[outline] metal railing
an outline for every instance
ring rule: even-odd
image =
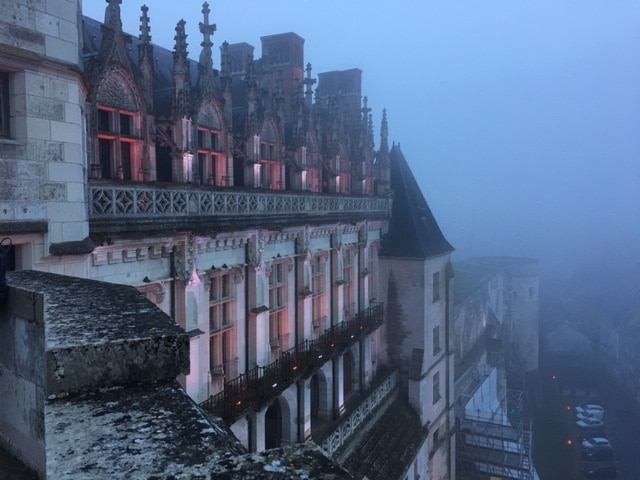
[[[299,379],[310,374],[334,355],[343,352],[357,341],[363,335],[370,334],[384,323],[383,303],[377,302],[360,312],[353,319],[338,324],[328,329],[316,339],[305,341],[282,353],[277,360],[266,366],[257,366],[225,384],[223,390],[200,404],[202,408],[230,422],[238,418],[246,411],[251,408],[257,409],[266,404]]]

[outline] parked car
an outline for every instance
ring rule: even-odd
[[[594,449],[598,447],[612,447],[608,439],[603,437],[594,437],[592,438],[586,439],[582,442],[582,446],[583,450],[587,450]]]
[[[591,417],[589,417],[582,420],[578,420],[575,425],[581,430],[601,430],[604,426],[604,421]]]
[[[582,413],[577,413],[576,417],[577,417],[578,420],[583,420],[587,418],[595,418],[600,420],[604,420],[604,411],[595,409],[593,410],[587,410]]]
[[[576,412],[579,413],[584,413],[589,410],[599,410],[603,412],[604,412],[604,408],[601,405],[597,404],[580,404],[575,407]]]
[[[610,463],[605,464],[594,464],[586,465],[583,470],[583,473],[586,478],[604,480],[611,480],[617,478],[617,471],[614,465]]]
[[[583,456],[586,460],[594,462],[613,461],[614,457],[615,457],[613,449],[610,447],[599,447],[594,450],[588,451],[583,451]]]

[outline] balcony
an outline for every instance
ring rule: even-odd
[[[191,185],[131,184],[110,182],[106,183],[91,182],[90,188],[91,201],[90,210],[90,225],[92,234],[106,234],[142,232],[161,232],[170,229],[184,229],[241,228],[257,224],[268,224],[276,226],[283,226],[310,221],[356,221],[364,219],[385,219],[390,216],[391,199],[384,197],[363,197],[320,194],[297,191],[282,191],[242,190]]]
[[[353,319],[338,324],[328,329],[318,338],[305,341],[282,353],[276,361],[264,367],[257,366],[240,376],[226,383],[223,391],[199,405],[203,408],[231,423],[250,408],[259,409],[270,401],[299,379],[310,375],[333,356],[341,353],[354,344],[363,336],[371,333],[381,326],[384,320],[384,311],[383,304],[378,302],[360,312]]]

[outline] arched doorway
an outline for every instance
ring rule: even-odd
[[[310,411],[312,423],[318,417],[320,406],[320,382],[317,374],[311,378],[310,385]]]
[[[281,446],[282,438],[282,411],[279,400],[277,398],[267,410],[265,414],[265,449],[277,448]]]

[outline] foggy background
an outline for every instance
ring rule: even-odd
[[[255,58],[260,56],[260,36],[292,31],[305,38],[305,62],[312,63],[314,79],[319,72],[356,68],[363,69],[363,92],[373,110],[377,146],[383,107],[388,113],[390,140],[399,143],[446,237],[456,248],[455,259],[479,255],[525,255],[540,258],[542,269],[569,278],[581,270],[583,277],[602,276],[603,267],[615,280],[623,269],[636,282],[640,260],[640,1],[545,0],[533,2],[496,1],[336,0],[210,0],[210,22],[218,24],[214,41],[214,65],[219,69],[221,43],[248,42],[256,47]],[[201,49],[198,22],[202,21],[201,0],[168,1],[148,0],[152,42],[173,50],[176,22],[185,18],[189,56],[197,59]],[[138,36],[141,1],[127,0],[121,5],[124,30]],[[84,0],[84,14],[103,21],[105,1]]]

